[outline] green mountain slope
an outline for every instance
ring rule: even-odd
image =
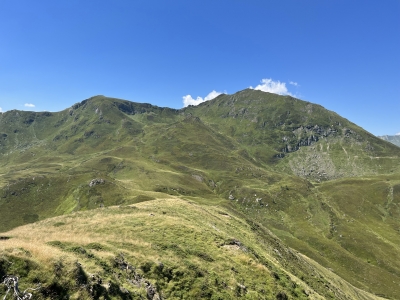
[[[76,213],[77,222],[81,222],[78,212],[117,205],[124,206],[141,202],[162,204],[166,197],[188,201],[207,209],[214,207],[250,225],[251,230],[237,235],[252,234],[269,243],[279,243],[286,254],[288,246],[311,258],[310,263],[332,284],[341,277],[355,287],[393,299],[399,298],[400,266],[395,258],[400,256],[399,220],[400,148],[375,137],[356,125],[323,107],[293,98],[251,90],[245,90],[232,95],[223,95],[194,107],[177,110],[100,96],[93,97],[60,112],[44,113],[13,111],[0,114],[0,233],[21,225],[47,219],[51,217]],[[310,270],[303,269],[296,259],[278,259],[282,269],[309,285],[313,282],[311,289],[323,297],[334,297],[309,277]],[[368,299],[363,296],[355,296],[355,288],[347,284],[337,283],[333,296],[342,293],[350,299]],[[143,230],[150,230],[151,225],[143,221]],[[118,248],[112,248],[110,255],[118,255]],[[285,289],[285,294],[293,296],[291,289]],[[271,295],[279,292],[278,285]],[[176,260],[182,252],[176,252]],[[78,242],[83,248],[87,244]],[[276,235],[272,241],[271,232]],[[120,229],[112,229],[109,234]],[[227,275],[219,271],[220,276]]]
[[[224,134],[233,138],[247,150],[255,162],[263,166],[272,165],[276,169],[316,181],[370,174],[384,173],[390,170],[399,171],[398,149],[381,141],[366,131],[333,112],[329,111],[318,105],[296,99],[289,96],[283,96],[252,90],[245,90],[232,95],[222,95],[210,101],[205,102],[196,107],[191,107],[185,110],[196,115]]]

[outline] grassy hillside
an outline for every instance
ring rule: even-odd
[[[100,96],[93,97],[60,112],[46,113],[11,111],[0,115],[0,232],[5,232],[24,224],[32,224],[15,230],[33,230],[38,225],[42,231],[47,227],[61,235],[64,226],[48,226],[53,222],[67,223],[64,219],[73,215],[77,223],[88,224],[79,218],[93,214],[107,214],[100,216],[112,220],[116,215],[104,208],[117,205],[123,207],[134,204],[167,206],[171,202],[157,199],[175,199],[174,211],[179,207],[219,210],[247,224],[232,236],[252,235],[255,239],[247,242],[254,249],[258,247],[268,261],[274,261],[265,250],[275,243],[281,245],[277,268],[294,276],[322,297],[341,297],[351,299],[367,299],[364,293],[356,295],[357,288],[392,299],[399,299],[400,266],[395,258],[400,257],[399,222],[400,148],[375,137],[356,125],[323,107],[293,98],[251,90],[245,90],[232,95],[222,95],[198,106],[177,110]],[[64,246],[63,241],[42,239],[43,249],[58,249],[54,259],[62,254],[70,257],[68,274],[76,272],[73,261],[77,256],[64,249],[81,246],[87,253],[90,249],[73,234]],[[278,294],[280,289],[290,298],[305,294],[277,284],[267,298]],[[124,247],[110,241],[109,256],[117,257]],[[324,281],[311,275],[317,271],[336,288],[326,288]],[[151,232],[153,218],[145,218],[142,230]],[[125,229],[115,227],[105,232],[111,236]],[[185,250],[174,253],[176,261],[185,258]],[[195,244],[188,233],[182,228],[181,236]],[[80,294],[76,286],[70,286],[68,293]],[[168,288],[163,290],[171,297],[180,297]],[[23,239],[22,234],[16,239],[5,240],[2,244]],[[218,295],[222,289],[218,284],[212,291]],[[260,264],[265,265],[258,255],[250,251]],[[249,275],[255,283],[261,275]],[[226,298],[234,295],[230,292],[219,297]],[[281,253],[294,254],[296,258],[287,257]],[[313,266],[312,271],[302,267],[309,264]],[[193,280],[187,292],[196,286]],[[253,298],[258,299],[262,293],[258,291]],[[221,269],[218,276],[228,276]],[[204,221],[213,224],[205,214]],[[194,220],[194,212],[186,221]],[[205,238],[197,247],[204,247]],[[46,277],[47,282],[57,280]],[[102,289],[104,295],[112,293]],[[52,221],[54,216],[62,221]],[[102,244],[100,238],[94,242]]]
[[[41,286],[34,294],[35,299],[68,299],[96,298],[113,299],[261,299],[379,299],[372,295],[357,289],[313,261],[286,247],[267,230],[236,216],[228,210],[213,206],[203,206],[174,198],[166,198],[135,205],[105,208],[58,217],[17,228],[4,234],[10,239],[0,240],[0,275],[11,273],[20,275],[21,288]]]
[[[400,255],[399,216],[400,218],[399,188],[400,178],[398,174],[378,177],[369,177],[331,181],[310,187],[308,192],[306,186],[285,185],[278,189],[269,189],[269,195],[253,187],[253,197],[236,194],[238,201],[233,203],[236,208],[271,230],[284,242],[291,247],[312,258],[358,287],[378,294],[397,299],[399,291],[398,280],[400,273],[400,266],[395,258]]]

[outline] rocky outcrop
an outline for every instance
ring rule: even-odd
[[[200,182],[204,182],[202,181],[204,180],[202,176],[194,174],[192,174],[192,177],[196,180]]]
[[[144,287],[146,291],[146,295],[148,300],[161,300],[162,298],[158,292],[156,286],[149,281],[144,278],[143,275],[137,272],[135,267],[125,260],[124,256],[121,254],[116,257],[114,262],[114,266],[121,270],[124,270],[128,274],[129,279],[127,280],[129,283],[138,287]],[[160,262],[157,267],[161,271],[165,266]]]
[[[293,130],[292,131],[292,137],[285,136],[281,139],[287,144],[281,150],[282,153],[288,153],[296,151],[301,147],[306,146],[310,146],[318,142],[322,138],[324,138],[335,135],[339,132],[334,128],[324,128],[318,125],[308,125],[306,126],[301,126]]]
[[[282,137],[282,142],[284,147],[280,149],[280,153],[275,155],[276,158],[283,158],[286,154],[291,153],[297,151],[302,147],[307,147],[315,145],[318,142],[324,139],[333,138],[342,138],[353,141],[359,143],[363,141],[362,137],[354,131],[345,127],[339,128],[343,125],[339,122],[336,122],[335,125],[331,125],[330,127],[324,127],[317,125],[313,125],[301,126],[294,129],[289,133]]]
[[[89,187],[91,187],[95,186],[99,184],[105,184],[105,180],[100,178],[101,179],[97,178],[96,179],[92,179],[89,184]]]
[[[400,147],[400,134],[396,134],[398,135],[391,135],[377,136],[381,139],[389,142],[395,145]]]
[[[302,155],[296,156],[290,159],[289,164],[291,169],[294,174],[300,177],[311,179],[316,181],[327,180],[338,178],[342,177],[344,174],[340,171],[338,171],[328,153],[320,152],[315,150],[312,146],[309,151],[302,153]]]
[[[6,299],[7,295],[11,292],[12,295],[13,293],[13,298],[16,299],[24,300],[28,300],[32,298],[32,293],[29,293],[28,290],[33,291],[37,291],[40,287],[40,283],[37,288],[29,288],[21,292],[19,288],[19,278],[20,277],[11,275],[6,275],[2,283],[3,284],[4,284],[7,289],[7,291],[3,299]]]

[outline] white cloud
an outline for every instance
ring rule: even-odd
[[[203,98],[198,96],[196,99],[192,98],[192,96],[190,95],[183,96],[183,101],[184,107],[187,107],[189,105],[198,105],[203,102],[210,100],[211,100],[222,94],[223,93],[221,93],[214,90],[208,94],[203,100]]]
[[[290,81],[289,84],[290,84],[297,87],[300,86],[297,82]]]
[[[273,93],[281,95],[292,95],[288,90],[286,86],[286,83],[278,81],[274,81],[271,79],[262,79],[261,82],[262,84],[257,85],[254,89],[256,90],[260,90],[266,92]],[[251,90],[252,89],[254,87],[250,86]]]
[[[25,103],[24,106],[27,107],[31,107],[31,108],[35,107],[35,105],[30,103]]]
[[[394,135],[399,136],[400,136],[400,132]]]
[[[0,108],[0,113],[4,112],[3,111],[1,107]]]

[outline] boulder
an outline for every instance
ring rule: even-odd
[[[105,180],[103,179],[95,178],[97,179],[92,179],[89,184],[89,187],[92,187],[99,184],[104,184],[105,182]]]

